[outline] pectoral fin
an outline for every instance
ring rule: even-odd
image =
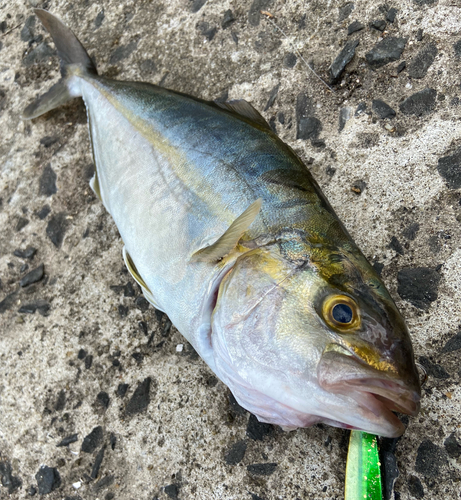
[[[122,251],[125,264],[128,270],[133,278],[142,288],[143,294],[148,301],[158,310],[164,312],[163,307],[159,305],[155,298],[153,297],[152,293],[140,275],[125,247],[124,246]]]
[[[210,262],[217,261],[221,259],[235,248],[242,236],[248,229],[260,212],[262,204],[262,199],[258,199],[251,205],[235,220],[224,234],[213,244],[194,253],[191,260],[194,261],[205,261]]]

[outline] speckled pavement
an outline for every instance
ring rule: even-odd
[[[148,81],[207,99],[245,98],[252,103],[307,164],[351,234],[386,282],[410,326],[417,359],[428,372],[420,416],[409,419],[406,434],[398,441],[381,442],[390,490],[398,467],[399,473],[389,499],[461,499],[461,188],[461,0],[347,1],[194,0],[84,1],[0,0],[0,499],[24,499],[40,495],[51,500],[247,499],[251,500],[342,499],[348,432],[322,425],[289,433],[258,422],[239,406],[163,314],[148,305],[122,265],[120,237],[112,221],[87,185],[93,171],[84,106],[78,99],[31,122],[21,122],[21,110],[60,77],[53,42],[33,16],[32,6],[48,8],[74,30],[95,60],[101,73],[115,78]],[[314,75],[307,65],[332,86],[333,92]],[[262,9],[275,17],[260,15]]]

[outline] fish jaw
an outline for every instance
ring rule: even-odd
[[[317,373],[319,385],[325,390],[333,394],[340,395],[355,402],[357,406],[357,413],[347,418],[349,424],[356,428],[388,437],[399,437],[404,431],[404,426],[393,412],[397,412],[413,416],[418,414],[420,407],[420,386],[412,383],[406,383],[391,372],[381,372],[365,364],[358,358],[340,346],[336,345],[327,347],[318,365]],[[354,424],[357,416],[366,417],[372,426],[377,426],[379,430],[362,429]]]

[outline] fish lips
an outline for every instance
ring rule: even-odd
[[[389,373],[381,372],[368,366],[359,358],[353,355],[343,347],[334,345],[335,349],[324,352],[318,365],[317,373],[319,385],[324,389],[332,393],[339,394],[351,399],[359,406],[361,416],[370,421],[374,427],[383,425],[381,434],[390,437],[398,437],[404,432],[405,428],[403,424],[393,412],[397,412],[413,416],[418,414],[420,407],[420,387],[413,387]]]

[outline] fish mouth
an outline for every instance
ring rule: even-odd
[[[342,347],[338,346],[340,348],[323,353],[318,369],[319,384],[324,389],[332,393],[339,394],[354,400],[359,408],[359,416],[362,422],[358,425],[354,417],[342,419],[348,428],[360,428],[368,423],[369,429],[361,428],[388,437],[398,437],[404,432],[405,427],[394,412],[414,416],[418,414],[420,407],[420,386],[415,387],[398,378],[395,374],[382,372],[371,367]]]

